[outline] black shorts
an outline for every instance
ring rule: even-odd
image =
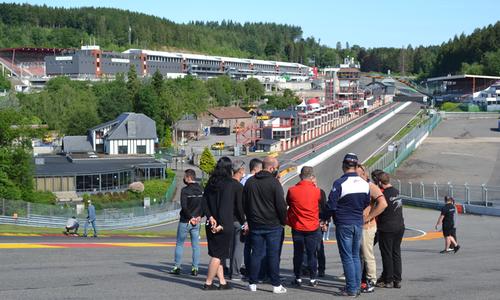
[[[446,237],[451,236],[455,236],[456,232],[456,229],[452,227],[451,228],[443,227],[443,236]]]

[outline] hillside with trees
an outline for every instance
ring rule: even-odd
[[[399,48],[390,47],[366,48],[356,45],[337,43],[335,48],[322,45],[320,40],[313,37],[304,37],[301,27],[271,23],[240,23],[231,21],[213,22],[194,21],[186,24],[177,24],[167,19],[119,9],[86,7],[80,8],[57,8],[24,4],[13,4],[1,3],[0,8],[0,48],[21,46],[77,48],[83,43],[94,41],[105,49],[120,51],[130,48],[143,48],[163,50],[178,50],[217,55],[289,61],[324,67],[338,64],[344,56],[353,56],[360,61],[363,71],[386,72],[390,70],[397,73],[418,75],[422,77],[466,72],[477,74],[500,75],[500,22],[474,31],[471,35],[461,34],[440,45],[423,47],[410,45]],[[131,40],[129,44],[129,28]]]

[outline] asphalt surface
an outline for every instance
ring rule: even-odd
[[[287,244],[283,248],[281,271],[288,289],[287,296],[276,296],[271,293],[272,287],[267,284],[260,284],[256,293],[246,291],[246,282],[236,282],[232,291],[202,291],[208,258],[206,247],[202,247],[200,276],[194,277],[188,275],[191,251],[187,246],[184,255],[184,270],[187,275],[177,276],[168,274],[173,262],[174,247],[69,248],[65,249],[0,249],[0,299],[205,299],[275,299],[279,297],[290,299],[331,299],[344,283],[335,277],[342,272],[336,244],[326,244],[327,265],[326,276],[317,288],[305,287],[298,289],[289,287],[292,279],[292,246]],[[402,246],[403,268],[403,288],[399,290],[393,289],[378,289],[372,294],[363,294],[360,298],[373,299],[498,299],[498,275],[500,271],[498,245],[500,234],[498,230],[499,219],[491,217],[461,216],[458,221],[458,238],[463,248],[456,254],[438,254],[444,245],[441,238],[427,240],[405,241]],[[408,227],[431,231],[439,212],[429,210],[405,208],[405,222]],[[109,239],[75,239],[72,241],[103,242]],[[40,238],[22,238],[22,242],[39,242]],[[375,247],[379,273],[381,268],[379,250]],[[12,238],[0,238],[0,243],[12,242]],[[60,242],[60,239],[49,238],[46,242]],[[127,241],[143,242],[143,239],[127,239]]]
[[[462,185],[466,183],[473,185],[487,184],[489,186],[500,186],[500,131],[493,130],[497,125],[498,119],[492,118],[490,119],[455,119],[443,120],[438,126],[416,151],[397,169],[396,176],[402,180],[408,181],[430,183],[445,183],[450,182],[457,185]]]
[[[386,142],[418,112],[421,104],[413,103],[395,115],[372,131],[360,139],[338,152],[322,163],[315,167],[315,173],[318,181],[318,185],[328,193],[331,188],[333,181],[342,175],[342,160],[346,153],[352,152],[357,154],[360,161],[364,161],[382,145]],[[298,182],[298,177],[285,183],[285,191],[290,186]],[[353,123],[341,130],[349,130],[349,128],[357,124]],[[335,131],[332,135],[340,134],[342,131]]]

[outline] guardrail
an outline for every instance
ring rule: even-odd
[[[478,185],[444,183],[432,183],[432,184],[420,182],[404,182],[397,180],[395,185],[399,190],[401,195],[416,200],[423,200],[435,203],[443,203],[444,196],[452,196],[456,202],[465,205],[471,205],[487,207],[496,207],[500,208],[500,187],[496,186]]]
[[[500,113],[498,112],[447,112],[441,111],[439,112],[443,119],[470,119],[489,118],[498,118],[500,117]]]
[[[78,215],[75,207],[60,205],[45,205],[15,200],[0,199],[0,203],[1,207],[0,224],[12,224],[29,226],[46,227],[64,228],[67,219],[73,216],[77,217],[81,224],[86,220],[86,211]],[[140,227],[175,220],[178,216],[180,205],[178,202],[164,202],[147,208],[143,207],[137,207],[125,209],[106,209],[97,212],[96,221],[100,229],[115,229],[136,227]]]
[[[442,119],[440,115],[435,114],[422,124],[419,125],[398,141],[393,143],[391,151],[387,148],[382,151],[383,155],[374,163],[368,168],[370,172],[376,169],[384,170],[385,172],[392,173],[404,160],[410,156],[413,151],[417,148],[439,123]]]
[[[97,210],[96,221],[100,229],[116,229],[146,226],[175,220],[178,216],[180,204],[172,201],[176,188],[176,180],[175,177],[165,194],[165,197],[147,207],[116,208]],[[68,218],[75,216],[82,224],[86,219],[86,210],[78,214],[75,206],[66,204],[54,205],[41,204],[15,200],[0,199],[0,224],[13,224],[29,226],[50,227],[55,227],[64,228]]]

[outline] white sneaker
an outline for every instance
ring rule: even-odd
[[[287,289],[281,285],[280,286],[274,287],[273,288],[273,293],[278,294],[283,294],[287,292]]]
[[[249,291],[254,292],[258,291],[257,290],[257,285],[255,284],[249,284],[248,287]]]

